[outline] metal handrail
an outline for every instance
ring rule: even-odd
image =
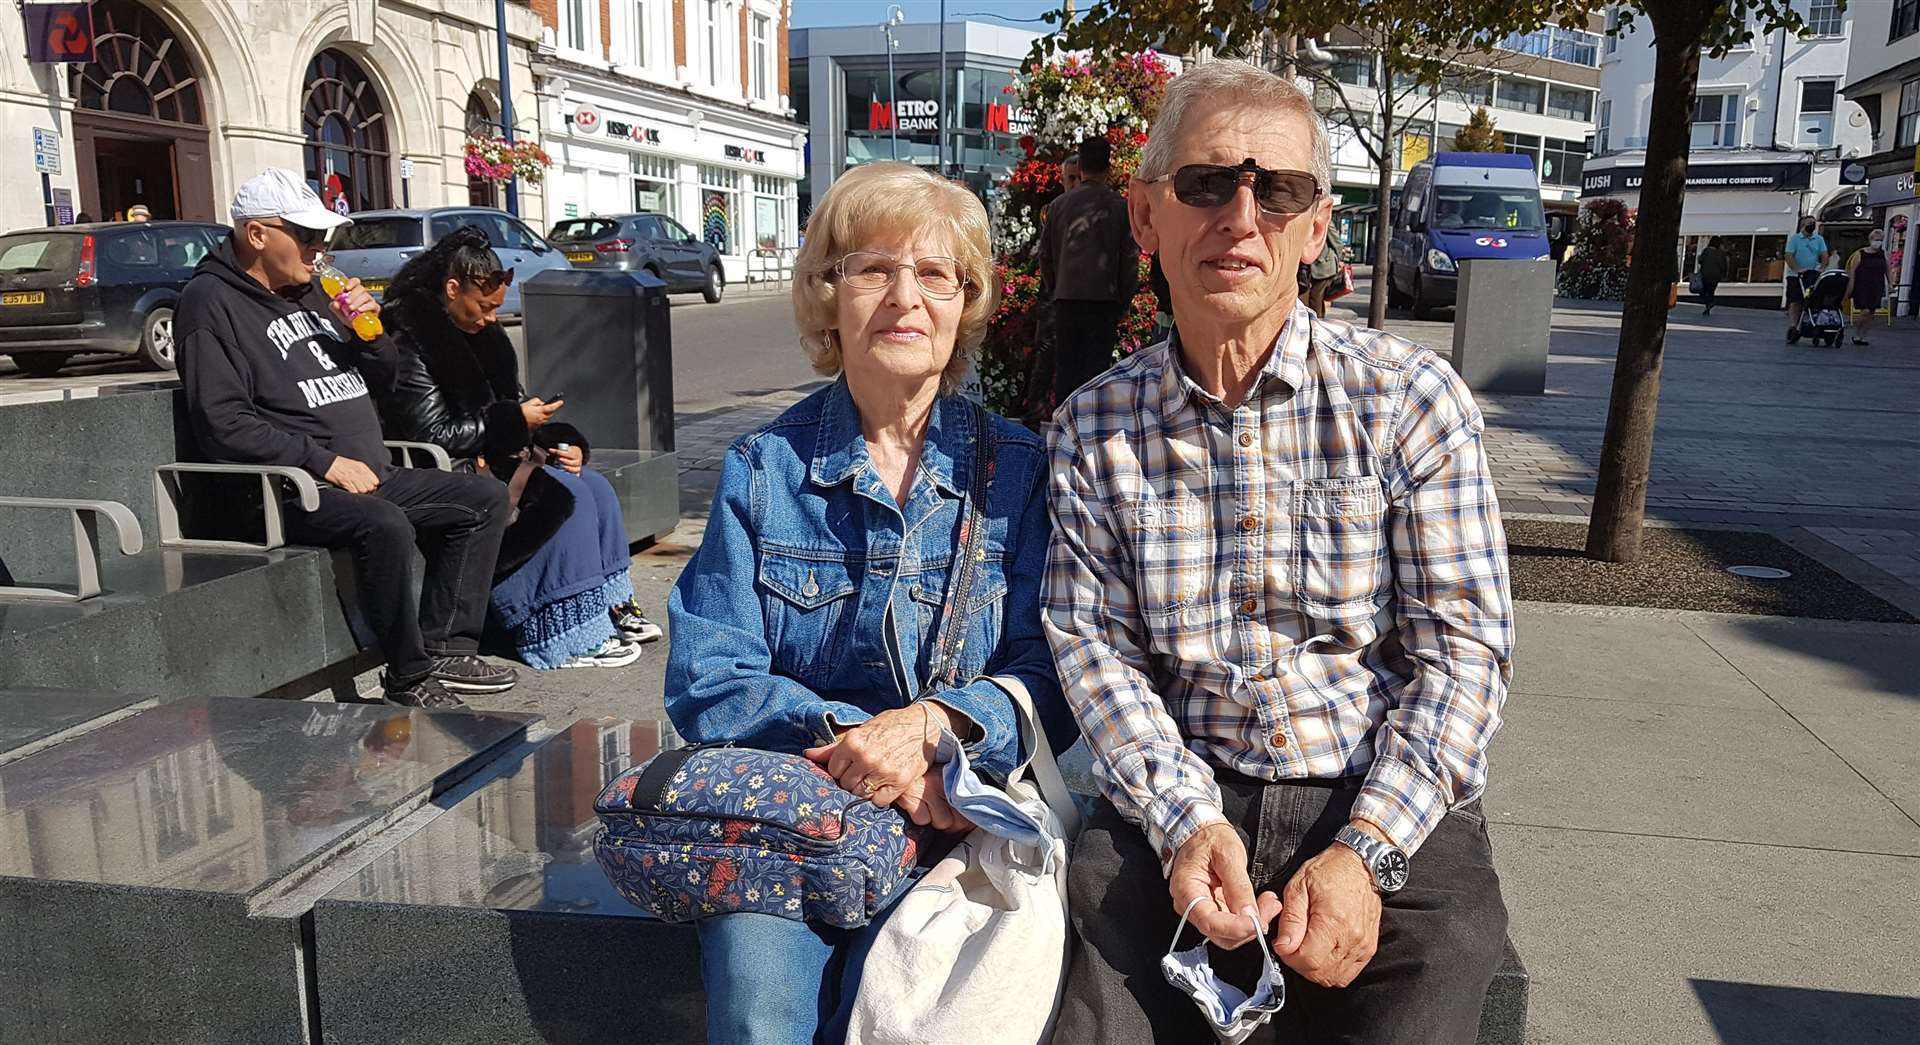
[[[284,513],[275,479],[291,483],[297,495],[299,508],[310,512],[319,509],[319,484],[306,470],[286,466],[194,463],[177,462],[155,467],[154,483],[155,503],[161,531],[160,546],[164,548],[257,551],[270,550],[285,546]],[[265,522],[265,541],[260,543],[240,541],[187,538],[181,532],[179,513],[179,478],[181,474],[250,475],[259,477],[262,485]]]
[[[765,283],[771,282],[791,285],[794,274],[794,263],[797,256],[798,247],[778,247],[774,248],[755,248],[748,253],[748,281],[750,288],[754,281],[753,277],[757,274],[762,277],[760,282]],[[759,258],[763,263],[757,270],[753,264]],[[775,264],[770,270],[764,262],[770,260]],[[775,275],[773,279],[766,278],[770,271]]]
[[[414,454],[423,454],[428,462],[427,467],[443,471],[452,471],[452,458],[445,448],[435,443],[403,440],[384,440],[384,445],[391,451],[397,451],[394,455],[394,464],[401,467],[414,467]]]
[[[98,558],[94,547],[98,518],[105,518],[111,523],[122,555],[137,555],[144,549],[144,537],[138,520],[123,503],[102,500],[0,496],[0,507],[63,510],[70,513],[77,575],[76,591],[71,593],[51,588],[0,584],[0,598],[36,601],[77,602],[97,596],[102,592]]]

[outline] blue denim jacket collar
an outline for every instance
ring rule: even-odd
[[[830,389],[821,409],[810,473],[811,481],[825,488],[843,484],[866,470],[871,460],[860,426],[858,412],[843,374]],[[972,477],[964,472],[963,463],[970,461],[969,444],[973,437],[974,413],[963,398],[950,395],[936,398],[931,411],[926,440],[919,466],[919,474],[927,477],[948,496],[959,497]]]

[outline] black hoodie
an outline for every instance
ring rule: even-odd
[[[386,336],[366,343],[334,317],[329,300],[316,281],[298,293],[272,293],[241,269],[228,242],[202,260],[184,291],[174,317],[179,362],[198,448],[213,462],[294,465],[322,479],[339,455],[358,460],[383,479],[392,470],[376,408],[366,382],[391,380],[394,347]]]

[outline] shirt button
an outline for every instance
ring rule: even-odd
[[[1258,607],[1258,602],[1254,599],[1246,599],[1241,605],[1241,609],[1244,614],[1251,615],[1257,611]]]
[[[1283,730],[1276,730],[1272,736],[1272,745],[1278,749],[1283,749],[1288,745],[1288,740],[1287,736]]]
[[[1254,441],[1253,434],[1244,432],[1239,435],[1238,440],[1240,446],[1244,447],[1248,447],[1252,445]]]
[[[1257,528],[1258,524],[1257,518],[1253,515],[1249,514],[1240,521],[1240,529],[1245,532],[1250,532]]]

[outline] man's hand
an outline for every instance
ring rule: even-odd
[[[567,444],[563,444],[547,452],[551,463],[575,475],[580,474],[584,463],[584,456],[581,449]]]
[[[1285,887],[1274,945],[1276,956],[1286,965],[1318,985],[1337,988],[1348,986],[1366,966],[1376,951],[1382,904],[1371,872],[1353,849],[1337,842],[1305,863]],[[1380,835],[1370,824],[1355,824],[1369,834]]]
[[[379,303],[372,293],[365,289],[358,278],[350,278],[341,292],[333,299],[332,306],[334,312],[344,325],[351,327],[353,319],[359,314],[370,313],[377,316],[381,309]]]
[[[950,712],[938,703],[924,701],[902,708],[889,709],[848,730],[831,744],[805,750],[802,755],[825,768],[842,787],[882,808],[892,804],[931,767],[941,729],[950,727]]]
[[[373,492],[380,484],[380,480],[368,466],[360,461],[338,455],[323,478],[329,483],[352,494],[364,494]]]
[[[943,832],[962,832],[971,830],[974,825],[952,807],[944,791],[944,780],[940,767],[931,768],[919,778],[909,784],[895,804],[916,824],[927,826]]]
[[[1216,822],[1199,829],[1176,852],[1169,875],[1169,888],[1175,912],[1184,912],[1196,897],[1207,897],[1193,908],[1190,923],[1216,945],[1226,949],[1234,949],[1262,935],[1280,909],[1280,902],[1270,890],[1255,897],[1247,870],[1248,856],[1240,837],[1228,823]],[[1259,919],[1257,927],[1249,917],[1250,913]]]
[[[557,400],[551,403],[547,403],[536,397],[524,401],[521,405],[521,411],[529,429],[538,428],[548,421],[563,405],[563,400]]]

